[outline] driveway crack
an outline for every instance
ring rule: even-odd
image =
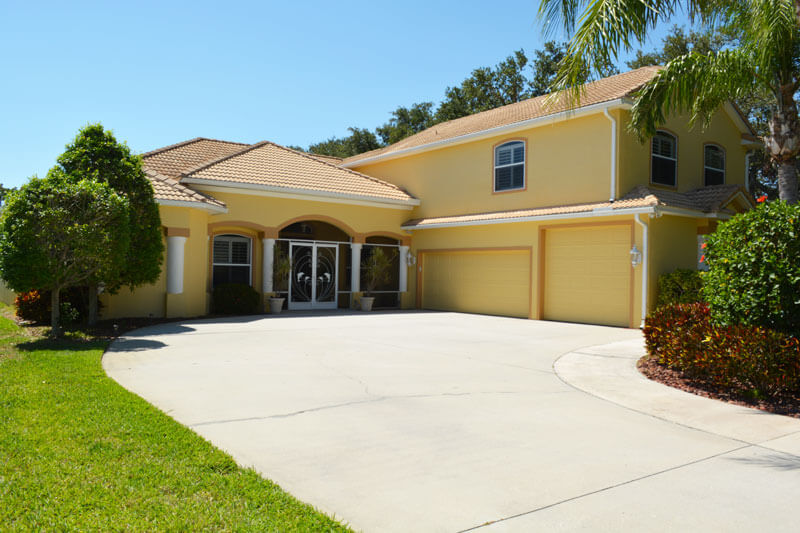
[[[477,391],[475,392],[462,392],[458,393],[450,392],[431,394],[399,395],[375,396],[371,398],[309,408],[292,412],[272,415],[248,417],[231,419],[206,421],[188,425],[188,427],[195,427],[262,420],[291,418],[299,415],[334,409],[356,405],[382,402],[388,400],[423,399],[427,398],[458,397],[477,395],[494,395],[517,394],[521,391]]]
[[[477,530],[498,523],[533,514],[537,512],[551,508],[596,494],[602,493],[617,488],[666,473],[681,469],[685,467],[694,465],[755,446],[748,444],[695,460],[658,471],[645,475],[601,488],[568,498],[527,511],[494,520],[491,520],[475,526],[458,531],[458,533],[464,533]]]

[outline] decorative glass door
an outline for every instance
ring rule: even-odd
[[[290,254],[292,265],[289,288],[289,309],[335,309],[337,305],[337,284],[338,246],[334,244],[312,243],[299,243],[291,242],[290,247]]]

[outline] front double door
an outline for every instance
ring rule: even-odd
[[[290,254],[292,265],[289,287],[289,301],[288,306],[290,310],[311,309],[337,309],[337,284],[338,246],[334,244],[318,243],[299,243],[291,242],[290,247]]]

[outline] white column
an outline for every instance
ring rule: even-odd
[[[167,236],[167,293],[172,294],[181,294],[183,290],[184,264],[184,249],[187,238],[182,236]]]
[[[264,238],[262,241],[262,292],[265,294],[273,292],[274,253],[275,239],[273,238]]]
[[[399,292],[407,292],[407,282],[408,266],[407,261],[409,246],[399,246]]]
[[[351,243],[352,258],[351,259],[351,291],[354,293],[360,291],[360,278],[361,256],[362,243]]]

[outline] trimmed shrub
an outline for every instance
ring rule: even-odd
[[[644,332],[648,352],[657,358],[659,364],[682,372],[689,377],[752,398],[779,398],[783,396],[800,394],[800,339],[781,332],[756,326],[737,325],[733,326],[718,325],[712,321],[709,307],[703,303],[668,306],[658,309],[646,320]]]
[[[755,209],[739,215],[724,223],[708,238],[705,259],[710,269],[705,273],[703,295],[710,306],[712,319],[719,324],[728,325],[742,324],[778,330],[790,334],[800,331],[800,229],[800,205],[789,205],[782,201],[764,202]]]
[[[51,291],[32,290],[27,292],[19,293],[15,299],[16,314],[18,318],[36,323],[50,324]],[[60,304],[61,310],[61,320],[64,325],[78,324],[88,313],[88,308],[85,287],[74,287],[62,291]]]
[[[244,315],[258,313],[260,301],[259,293],[249,286],[244,284],[234,283],[229,283],[216,286],[213,292],[213,310],[215,314],[236,315]]]
[[[670,273],[659,276],[658,283],[658,295],[656,303],[658,307],[669,305],[695,303],[704,301],[702,293],[703,285],[703,280],[702,275],[698,270],[682,269],[677,269]]]

